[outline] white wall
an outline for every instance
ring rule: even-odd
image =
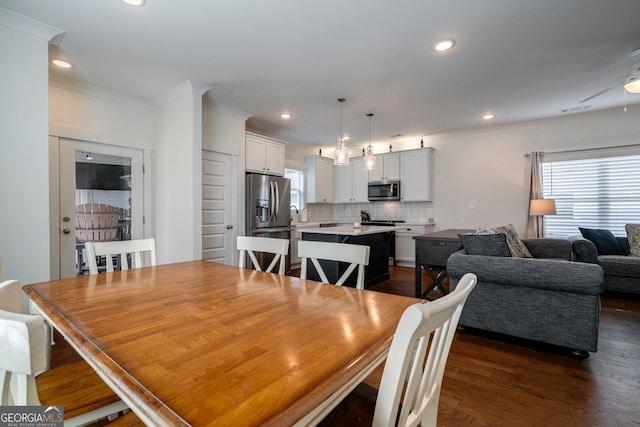
[[[0,258],[3,262],[5,279],[17,279],[26,284],[49,280],[50,275],[49,214],[47,99],[48,40],[0,25],[0,51],[2,55],[2,78],[0,82],[0,182],[0,198],[2,206],[0,210]]]
[[[155,110],[156,148],[154,155],[154,165],[155,233],[157,244],[157,260],[160,264],[202,259],[202,202],[201,198],[202,188],[202,95],[206,89],[190,82],[185,82],[169,92],[159,102],[160,107]]]
[[[578,114],[561,118],[496,128],[474,132],[436,135],[425,138],[425,144],[436,149],[434,157],[434,217],[437,229],[492,227],[512,223],[518,232],[524,235],[528,218],[528,207],[530,164],[524,154],[533,151],[551,152],[640,143],[640,109],[623,112],[621,108],[604,111]],[[476,209],[469,209],[469,202],[476,204]]]
[[[72,139],[147,150],[154,150],[154,117],[151,103],[94,87],[65,81],[60,79],[52,78],[49,85],[49,129],[50,135],[60,136]]]

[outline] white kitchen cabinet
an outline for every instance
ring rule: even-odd
[[[395,261],[397,265],[413,267],[415,266],[415,242],[413,237],[429,233],[433,228],[433,224],[429,225],[417,224],[411,224],[407,223],[400,226],[396,229],[395,234],[396,241],[395,248]]]
[[[401,167],[401,202],[432,201],[432,186],[433,188],[432,178],[433,148],[424,148],[422,149],[406,151],[400,153]]]
[[[317,156],[305,156],[305,193],[306,203],[329,203],[333,202],[333,160],[328,158]]]
[[[350,164],[345,166],[333,166],[334,176],[334,195],[333,199],[334,203],[366,203],[368,200],[367,188],[369,173],[364,167],[364,158],[360,157],[350,159]]]
[[[245,170],[247,171],[280,176],[284,176],[285,154],[285,144],[257,134],[247,133],[245,143]]]
[[[369,171],[369,181],[392,180],[399,180],[401,175],[400,170],[400,153],[390,153],[388,154],[382,154],[376,155],[376,170],[372,171]]]

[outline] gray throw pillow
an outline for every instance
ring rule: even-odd
[[[459,237],[466,252],[470,255],[478,255],[504,257],[510,257],[512,256],[508,246],[505,234],[500,233],[496,234],[485,234],[481,235],[475,234],[459,234]]]
[[[532,258],[532,256],[525,244],[521,240],[512,224],[507,224],[509,225],[494,228],[493,230],[497,233],[504,233],[507,241],[511,256],[521,258]]]

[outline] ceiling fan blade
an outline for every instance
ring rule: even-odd
[[[621,86],[624,82],[620,82],[613,85],[594,94],[578,102],[579,103],[583,103],[587,102],[616,88]]]

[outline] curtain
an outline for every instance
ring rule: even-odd
[[[541,164],[541,160],[544,155],[544,152],[531,152],[529,158],[530,159],[531,171],[529,201],[542,198]],[[540,238],[544,236],[544,227],[543,216],[533,216],[529,215],[529,206],[527,206],[527,213],[528,217],[527,228],[527,235],[531,237],[538,237]]]

